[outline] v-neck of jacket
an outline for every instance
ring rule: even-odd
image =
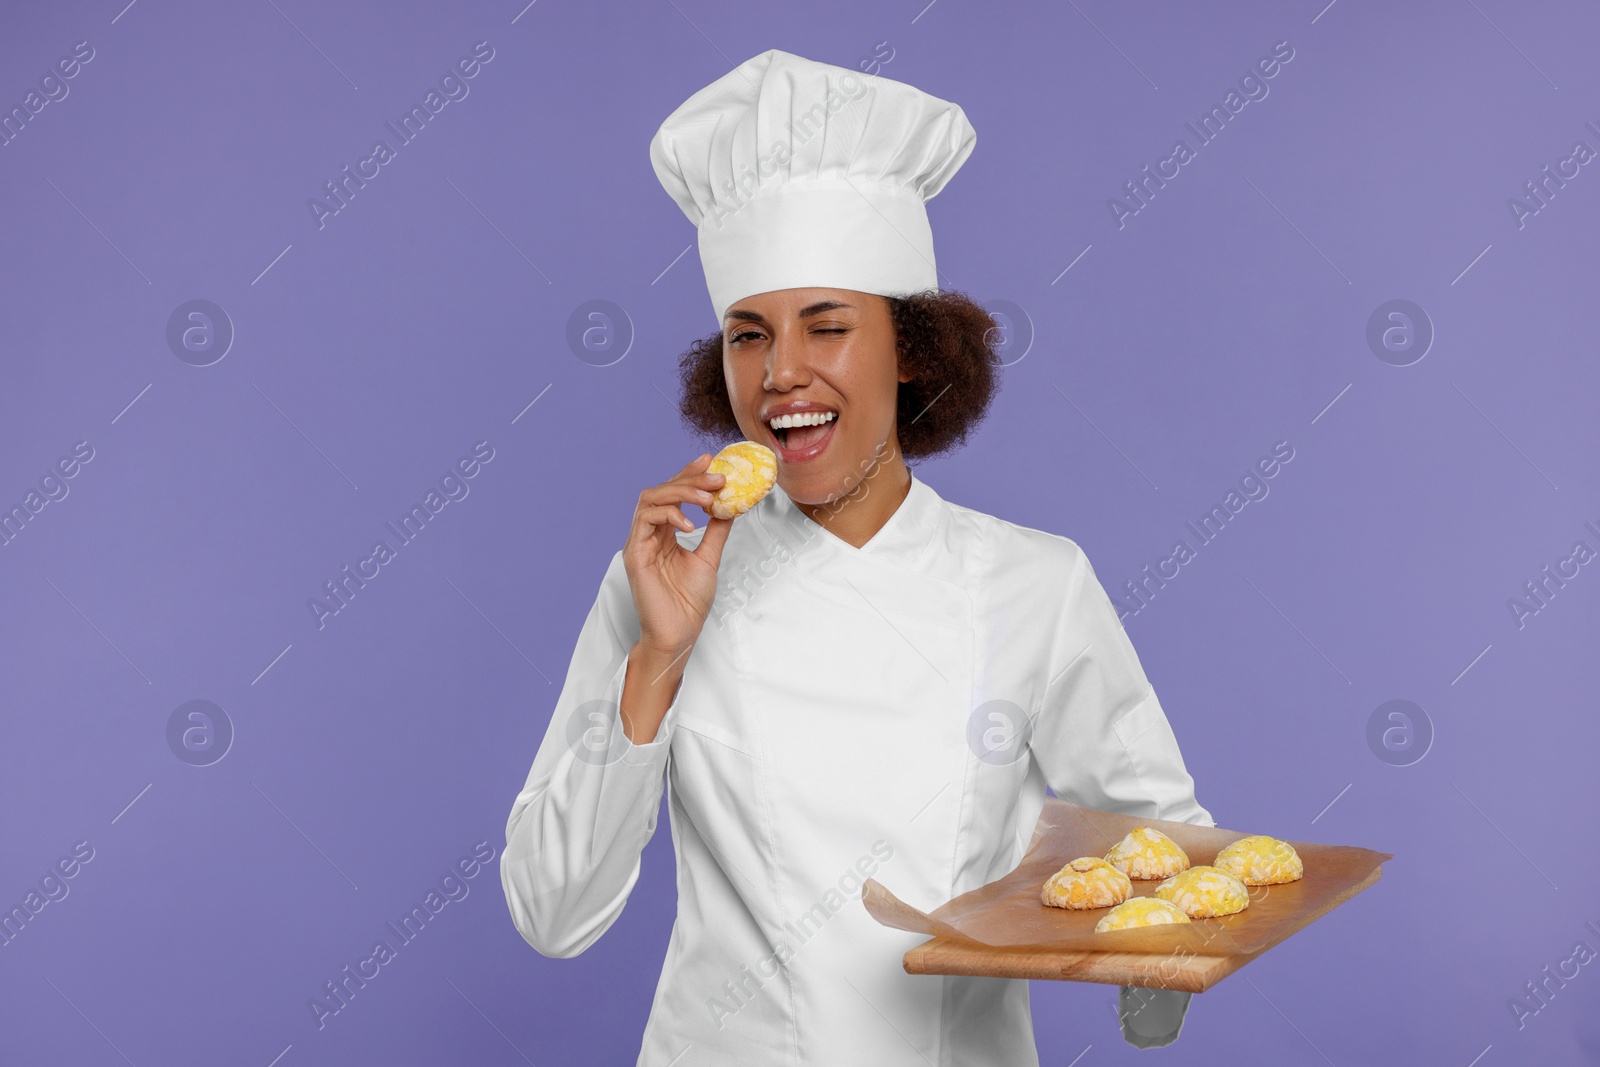
[[[869,540],[859,547],[850,544],[813,519],[797,506],[780,485],[775,485],[766,500],[755,509],[770,537],[782,533],[786,541],[803,545],[828,546],[854,557],[896,563],[909,567],[917,566],[943,518],[943,500],[929,484],[912,474],[909,492],[885,523]]]

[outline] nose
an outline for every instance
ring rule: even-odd
[[[774,339],[768,350],[766,361],[764,387],[770,392],[783,392],[806,385],[811,377],[804,342],[796,329],[783,328],[774,331]]]

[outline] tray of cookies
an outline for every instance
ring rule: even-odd
[[[1391,854],[1358,847],[1283,840],[1259,834],[1103,812],[1048,797],[1022,861],[1011,873],[925,913],[902,901],[875,879],[865,881],[862,900],[870,914],[884,926],[929,934],[931,939],[904,954],[906,972],[1070,980],[1201,992],[1375,883]]]

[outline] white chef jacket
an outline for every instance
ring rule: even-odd
[[[714,604],[655,739],[640,746],[629,741],[616,718],[629,652],[641,633],[620,551],[613,557],[579,637],[547,732],[508,820],[501,879],[516,928],[544,956],[573,957],[592,945],[618,917],[635,884],[666,785],[677,868],[678,909],[636,1065],[929,1066],[1037,1067],[1026,979],[907,974],[902,955],[927,937],[878,925],[859,900],[866,875],[925,911],[1011,872],[1023,855],[1049,787],[1060,797],[1094,808],[1206,825],[1214,820],[1197,802],[1174,734],[1107,595],[1077,543],[948,502],[914,474],[907,497],[878,532],[858,549],[818,525],[778,485],[728,531]],[[698,544],[703,528],[676,536],[685,549]]]

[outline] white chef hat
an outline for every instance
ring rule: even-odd
[[[753,294],[796,287],[842,288],[888,296],[938,289],[932,234],[924,204],[943,188],[974,150],[976,134],[961,108],[907,84],[771,49],[750,59],[692,95],[664,121],[650,143],[650,158],[659,181],[697,228],[702,266],[718,324],[734,301]]]

